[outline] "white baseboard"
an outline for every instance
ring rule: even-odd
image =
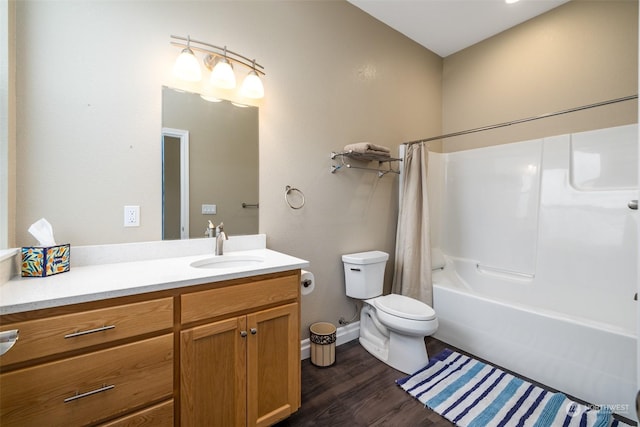
[[[336,347],[359,338],[359,321],[341,327],[337,328],[336,339]],[[310,341],[308,338],[301,341],[301,360],[304,360],[310,358]]]

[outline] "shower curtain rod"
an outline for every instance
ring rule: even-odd
[[[458,136],[490,130],[513,125],[560,115],[612,104],[637,99],[638,95],[637,94],[619,98],[613,99],[596,103],[568,109],[551,113],[547,113],[537,116],[521,119],[511,121],[498,124],[481,127],[427,138],[406,142],[402,143],[409,146],[417,143],[426,142]]]

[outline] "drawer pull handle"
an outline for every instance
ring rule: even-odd
[[[110,390],[115,388],[115,385],[103,385],[103,386],[97,389],[83,393],[80,394],[76,393],[77,394],[68,398],[64,399],[64,403],[68,403],[79,399]]]
[[[107,325],[109,326],[105,326],[97,328],[84,331],[81,331],[65,335],[64,337],[65,339],[77,337],[108,330],[113,329],[115,329],[115,325]]]
[[[244,330],[240,332],[241,337],[246,337],[247,335],[247,331],[244,331]]]
[[[258,334],[257,333],[257,329],[255,328],[251,328],[250,331],[252,335]]]
[[[14,346],[19,337],[19,329],[11,330],[0,332],[0,355],[4,354]]]

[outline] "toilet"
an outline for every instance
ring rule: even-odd
[[[403,295],[391,294],[382,296],[385,268],[389,255],[379,250],[342,255],[344,267],[346,294],[352,298],[364,300],[360,315],[360,325],[359,342],[367,351],[390,366],[404,373],[412,374],[428,364],[428,356],[424,339],[437,331],[438,323],[435,311],[425,303]]]

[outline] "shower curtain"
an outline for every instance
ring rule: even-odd
[[[432,306],[431,250],[430,238],[428,200],[427,193],[427,162],[428,152],[425,142],[411,144],[407,148],[404,163],[404,171],[403,184],[400,190],[400,202],[396,237],[395,264],[392,292],[415,298]]]

